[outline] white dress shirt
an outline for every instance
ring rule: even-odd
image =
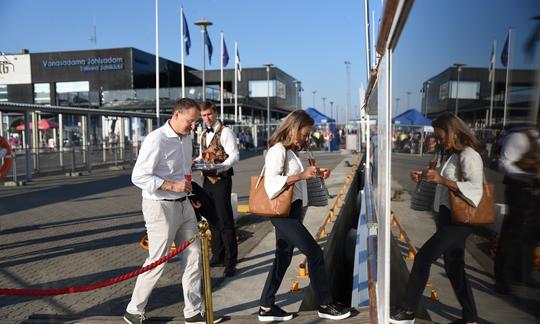
[[[228,127],[223,127],[221,134],[221,144],[229,157],[221,164],[226,167],[219,169],[218,173],[225,171],[231,168],[235,164],[239,161],[239,152],[236,139],[236,135],[232,129]],[[216,121],[212,126],[214,132],[206,132],[206,128],[202,131],[206,133],[206,146],[210,145],[211,142],[217,129],[221,125],[220,121]],[[197,162],[203,161],[201,155],[203,150],[202,145],[202,134],[201,137],[199,155]]]
[[[515,132],[508,135],[505,140],[503,146],[501,150],[501,154],[499,160],[499,167],[505,174],[510,175],[526,175],[531,173],[524,171],[518,167],[514,163],[522,158],[524,154],[528,152],[530,144],[527,135],[522,132]],[[535,137],[538,137],[538,132],[531,130],[527,130],[532,132]]]
[[[169,124],[169,119],[164,125],[148,134],[142,144],[132,175],[132,182],[138,187],[142,189],[142,197],[153,200],[174,199],[184,197],[187,193],[158,190],[165,180],[173,182],[183,180],[185,174],[191,174],[192,148],[192,139],[190,135],[184,136],[180,136],[176,134]]]
[[[298,156],[291,150],[286,150],[282,143],[277,143],[268,150],[266,154],[265,161],[264,186],[267,193],[270,199],[275,198],[278,194],[282,192],[289,176],[298,174],[304,171],[303,166]],[[301,180],[294,184],[292,203],[296,200],[301,199],[303,206],[307,206],[307,185],[305,180]],[[287,171],[284,176],[283,169],[286,162],[287,166],[286,169]]]
[[[466,147],[463,151],[458,154],[452,154],[442,166],[439,172],[443,177],[456,182],[460,192],[467,201],[477,207],[481,199],[483,192],[483,181],[484,177],[483,164],[480,154],[470,147]],[[441,204],[451,209],[448,187],[437,183],[434,201],[434,209],[437,213]]]

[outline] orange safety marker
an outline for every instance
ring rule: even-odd
[[[300,292],[299,285],[298,281],[294,280],[292,283],[291,289],[288,291],[291,293],[296,293]]]
[[[414,260],[416,252],[415,254],[415,251],[411,248],[409,248],[408,253],[406,259],[409,260]]]
[[[302,263],[299,265],[299,269],[298,278],[306,278],[307,276],[306,266],[305,263]]]
[[[326,232],[324,227],[323,227],[320,232],[319,238],[323,238],[328,236],[327,232]]]
[[[398,238],[398,240],[402,241],[406,241],[405,234],[404,236],[403,232],[400,231]]]
[[[434,302],[438,302],[439,301],[439,297],[437,291],[434,289],[432,289],[431,292],[430,300]]]

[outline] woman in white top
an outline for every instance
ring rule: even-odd
[[[462,318],[451,323],[476,323],[478,319],[477,311],[469,281],[465,271],[464,255],[466,238],[473,232],[474,226],[453,224],[451,220],[451,211],[449,191],[459,192],[471,205],[478,206],[483,193],[483,163],[479,153],[480,143],[463,121],[453,114],[449,113],[440,116],[432,122],[437,137],[444,150],[444,156],[438,169],[427,170],[426,179],[437,184],[434,202],[434,209],[438,213],[437,230],[431,238],[426,241],[417,254],[407,283],[404,300],[400,309],[391,315],[390,323],[414,323],[414,315],[428,279],[431,265],[443,254],[445,270],[451,283],[457,299],[462,307]],[[423,171],[411,171],[412,181],[419,182]]]
[[[291,210],[287,217],[271,218],[271,222],[275,226],[276,242],[275,258],[261,295],[258,317],[260,321],[284,321],[292,319],[293,315],[275,305],[275,296],[292,259],[294,246],[307,256],[311,284],[320,305],[318,314],[321,318],[336,319],[343,319],[350,316],[350,312],[339,305],[333,302],[325,269],[322,250],[301,221],[302,208],[307,205],[307,188],[305,180],[315,177],[317,173],[316,167],[310,166],[304,169],[297,154],[309,137],[314,121],[304,110],[298,110],[289,114],[279,126],[269,141],[269,149],[265,158],[264,187],[270,199],[276,197],[289,185],[294,185]],[[329,169],[321,169],[323,177],[328,177]]]

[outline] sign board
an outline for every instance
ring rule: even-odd
[[[0,84],[8,85],[19,84],[32,84],[31,75],[30,54],[23,54],[21,55],[0,55]]]

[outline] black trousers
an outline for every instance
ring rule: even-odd
[[[444,259],[444,267],[457,299],[462,307],[462,318],[469,322],[477,321],[477,312],[473,295],[468,278],[465,272],[464,254],[466,238],[473,232],[473,227],[464,225],[455,225],[451,223],[451,217],[450,210],[444,206],[440,206],[438,224],[438,229],[431,238],[426,241],[422,247],[418,250],[406,287],[405,296],[405,300],[402,307],[415,312],[423,292],[429,276],[431,266],[442,254]]]
[[[514,282],[527,282],[531,280],[531,274],[533,270],[534,254],[534,250],[538,242],[540,234],[540,222],[532,220],[540,213],[539,203],[540,197],[532,195],[530,191],[533,187],[532,185],[522,181],[505,177],[504,181],[505,185],[505,194],[506,202],[509,207],[509,212],[504,218],[500,233],[494,267],[495,277],[497,285],[506,286]]]
[[[271,218],[271,221],[275,228],[276,242],[276,246],[275,257],[271,268],[268,274],[260,299],[260,305],[264,307],[270,307],[275,304],[275,296],[280,286],[287,269],[291,262],[293,256],[293,252],[295,245],[307,258],[310,281],[319,303],[323,305],[332,303],[332,298],[327,277],[325,270],[323,253],[320,247],[301,221],[303,215],[302,200],[297,200],[292,203],[291,210],[288,217]]]
[[[232,208],[231,201],[232,180],[231,177],[223,177],[214,184],[205,176],[203,184],[203,188],[213,197],[216,209],[215,217],[211,217],[207,218],[209,223],[212,234],[212,258],[216,260],[223,261],[225,267],[235,267],[237,262],[238,252],[238,245],[236,239],[236,234]]]

